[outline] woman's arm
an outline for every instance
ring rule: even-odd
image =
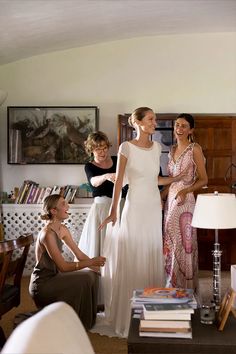
[[[197,178],[195,182],[191,185],[189,187],[185,188],[178,192],[175,198],[175,199],[179,198],[179,204],[183,203],[187,194],[195,191],[207,185],[208,181],[208,177],[206,171],[205,164],[205,160],[201,147],[197,144],[195,144],[193,152],[193,158],[197,168]]]
[[[107,180],[113,183],[114,183],[115,179],[115,173],[105,173],[101,175],[95,175],[97,174],[97,170],[96,166],[91,163],[87,163],[85,166],[85,171],[87,178],[88,182],[94,187],[98,187],[104,183]]]
[[[45,247],[47,252],[51,258],[55,263],[60,272],[68,272],[77,270],[92,266],[100,266],[104,265],[105,261],[105,257],[96,257],[91,259],[81,252],[78,248],[73,240],[69,231],[66,227],[62,225],[62,239],[65,243],[78,258],[82,257],[82,260],[79,262],[69,262],[64,259],[58,246],[56,240],[56,235],[54,231],[49,227],[43,235],[42,234],[41,242]]]
[[[118,157],[117,168],[116,178],[114,186],[112,202],[110,215],[109,215],[99,227],[99,231],[100,230],[108,223],[112,222],[113,227],[114,226],[116,222],[117,218],[117,208],[120,197],[121,191],[123,184],[124,175],[127,161],[127,159],[123,154],[119,153]]]
[[[171,184],[171,183],[180,181],[186,174],[186,171],[184,171],[179,174],[180,175],[174,176],[170,176],[166,177],[158,176],[158,185],[166,186],[167,185]]]
[[[91,183],[93,187],[97,187],[101,185],[106,181],[108,180],[109,181],[113,183],[115,182],[116,174],[114,173],[105,173],[105,174],[97,176],[95,176],[90,179],[90,183]]]

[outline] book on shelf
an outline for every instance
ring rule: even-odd
[[[65,197],[64,195],[65,200],[69,203],[72,193],[72,189],[70,185],[69,188],[68,187]]]
[[[168,321],[148,320],[140,319],[139,331],[154,332],[180,332],[185,333],[191,331],[191,321]]]
[[[43,188],[38,186],[34,197],[32,202],[33,204],[37,204],[38,203],[38,199],[42,189]]]
[[[60,194],[60,191],[61,187],[60,186],[54,185],[52,188],[51,194]]]
[[[44,196],[46,189],[46,187],[42,187],[39,195],[37,200],[37,204],[41,204],[43,202]]]
[[[70,185],[66,185],[64,188],[63,192],[63,196],[66,200],[66,197],[70,190]]]
[[[33,185],[31,192],[27,201],[26,202],[26,203],[31,204],[33,204],[33,202],[35,195],[37,192],[37,191],[39,184],[36,183],[34,184]]]
[[[29,181],[29,182],[26,183],[26,187],[21,203],[23,204],[27,203],[27,200],[29,196],[29,192],[31,192],[31,186],[33,190],[34,182]]]
[[[43,203],[46,197],[50,195],[52,190],[52,187],[46,187],[45,192],[43,197],[42,202]]]
[[[25,182],[23,182],[23,183],[19,189],[19,191],[15,201],[16,204],[19,204],[20,197],[21,197]]]
[[[33,185],[36,183],[34,181],[28,180],[24,180],[24,181],[21,187],[17,198],[15,202],[15,203],[19,204],[23,204],[27,202],[26,201],[29,195],[30,190],[31,192],[31,186],[33,189]]]
[[[21,189],[20,187],[20,191],[18,197],[16,201],[16,203],[21,204],[27,188],[27,181],[24,181],[22,187]]]
[[[72,186],[72,190],[70,198],[69,203],[72,203],[75,197],[78,190],[78,186]]]

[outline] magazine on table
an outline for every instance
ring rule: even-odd
[[[150,303],[150,302],[163,304],[164,303],[186,303],[193,300],[193,290],[191,289],[168,288],[163,288],[153,287],[152,288],[138,289],[134,290],[133,299],[131,299],[135,302]]]

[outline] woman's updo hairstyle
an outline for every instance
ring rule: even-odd
[[[179,118],[181,118],[185,120],[189,123],[190,129],[194,129],[195,124],[193,116],[190,114],[184,113],[182,113],[177,116],[177,120]],[[193,134],[189,134],[188,138],[189,142],[193,143],[194,142],[194,138]]]
[[[93,155],[93,151],[104,143],[106,144],[109,149],[112,145],[109,140],[106,134],[100,131],[98,131],[89,134],[87,139],[84,143],[86,152],[90,157]]]
[[[135,109],[131,115],[128,120],[129,125],[133,127],[134,127],[135,120],[142,121],[142,120],[145,116],[148,111],[154,111],[151,108],[147,107],[140,107],[136,109]]]
[[[43,220],[51,220],[52,218],[51,209],[56,208],[56,206],[59,200],[62,196],[59,194],[53,194],[48,196],[44,199],[43,206],[43,210],[44,214],[40,215],[40,218]]]

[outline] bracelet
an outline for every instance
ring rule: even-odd
[[[79,270],[79,262],[75,262],[75,270]]]

